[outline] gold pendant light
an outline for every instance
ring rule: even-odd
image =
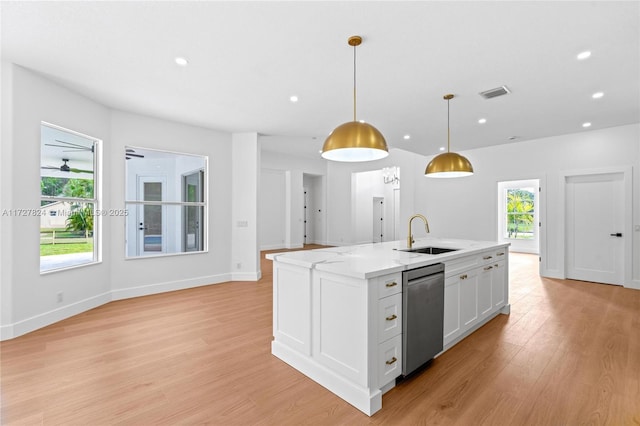
[[[468,176],[473,174],[473,168],[468,159],[461,155],[450,151],[450,138],[449,115],[449,101],[455,96],[452,94],[448,94],[443,97],[447,102],[447,132],[447,152],[437,155],[427,166],[425,172],[425,176],[430,177],[442,178],[461,177]]]
[[[329,160],[345,162],[356,162],[377,160],[388,156],[388,150],[386,142],[382,134],[372,125],[356,121],[356,46],[360,45],[362,41],[361,36],[353,36],[348,39],[348,44],[354,47],[354,73],[353,106],[353,121],[345,123],[335,128],[325,141],[322,151],[322,157]]]

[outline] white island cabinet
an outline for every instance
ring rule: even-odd
[[[443,262],[445,266],[444,328],[443,350],[448,349],[499,313],[508,313],[508,244],[475,241],[425,238],[417,241],[413,248],[431,246],[459,249],[445,254],[430,255],[407,252],[401,241],[267,255],[273,262],[273,332],[272,353],[370,416],[382,407],[382,394],[395,386],[395,379],[402,374],[402,271]]]

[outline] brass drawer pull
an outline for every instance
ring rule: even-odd
[[[387,366],[388,365],[391,365],[395,363],[397,360],[397,358],[396,357],[392,357],[392,359],[386,361]]]
[[[484,268],[485,271],[490,270],[494,267],[493,266],[489,266]]]
[[[386,317],[387,322],[388,321],[392,321],[396,319],[397,319],[397,315],[393,314],[390,316]]]
[[[482,258],[485,260],[493,259],[492,258],[492,256],[486,256]]]
[[[466,279],[468,278],[467,274],[463,274],[465,275],[461,275],[460,278],[462,280]]]
[[[396,286],[398,284],[394,281],[392,282],[384,284],[388,287],[388,288]]]
[[[506,253],[502,252],[500,252],[496,254],[498,255],[496,256],[502,256]]]

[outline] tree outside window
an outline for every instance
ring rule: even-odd
[[[46,123],[41,124],[40,209],[40,272],[46,272],[98,262],[98,237],[94,221],[94,215],[99,204],[95,188],[98,176],[96,166],[99,143],[97,139]]]
[[[508,189],[505,191],[506,199],[506,222],[505,238],[512,239],[532,239],[534,236],[535,190],[534,188],[518,188],[516,189]]]

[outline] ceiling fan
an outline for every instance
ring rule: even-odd
[[[127,148],[125,151],[125,157],[127,161],[133,157],[140,158],[144,158],[144,155],[135,153],[135,150],[130,148]]]
[[[55,142],[57,142],[60,144],[45,143],[46,146],[59,147],[68,149],[63,150],[63,152],[70,152],[85,151],[94,152],[94,145],[86,146],[70,142],[55,139]]]
[[[74,168],[70,167],[67,163],[70,159],[62,158],[63,163],[62,165],[58,167],[52,166],[45,166],[41,167],[42,169],[57,170],[64,172],[81,173],[88,173],[93,174],[93,170],[87,170]]]

